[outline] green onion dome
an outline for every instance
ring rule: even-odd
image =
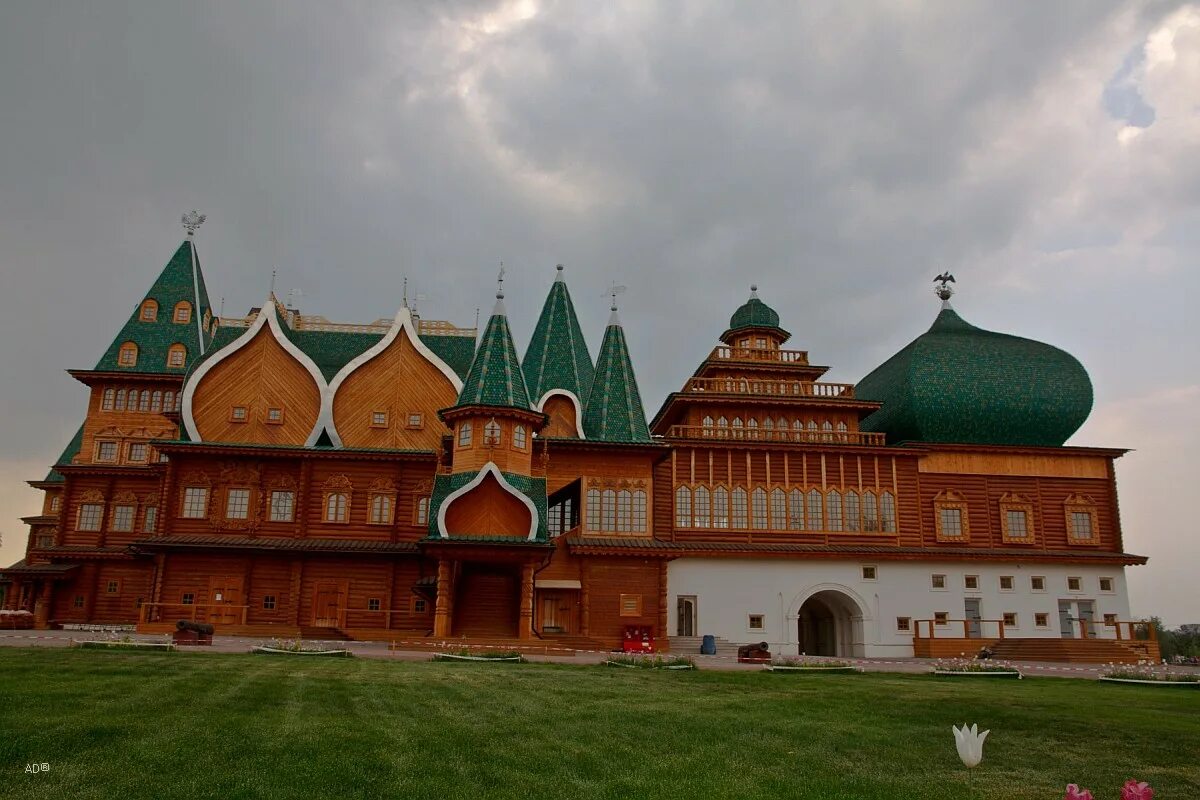
[[[720,338],[725,339],[730,335],[745,329],[773,329],[785,340],[791,335],[781,328],[779,314],[773,309],[758,298],[756,286],[751,286],[751,295],[748,301],[739,307],[730,318],[729,328]]]
[[[881,408],[862,421],[861,430],[887,433],[889,442],[908,441],[992,445],[1061,446],[1087,419],[1093,404],[1093,389],[1086,370],[1075,357],[1051,345],[1011,335],[984,330],[967,323],[946,303],[931,328],[865,377],[855,388],[856,398],[884,403]]]

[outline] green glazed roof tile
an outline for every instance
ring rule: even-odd
[[[533,502],[538,514],[537,542],[549,542],[548,528],[546,524],[547,506],[546,479],[532,477],[506,472],[501,472],[507,482]],[[450,494],[476,478],[478,472],[462,472],[449,475],[436,475],[431,498],[428,525],[428,538],[442,540],[437,523],[439,509]],[[479,531],[480,536],[493,541],[528,541],[527,537],[500,536],[486,531]],[[474,541],[479,541],[477,536],[454,538],[469,538]]]
[[[498,298],[498,302],[485,330],[466,377],[456,406],[478,405],[500,407],[513,407],[528,411],[531,407],[529,394],[515,349],[503,307],[502,298]]]
[[[58,458],[55,463],[56,467],[60,465],[70,465],[75,457],[80,451],[82,442],[83,426],[81,425],[74,436],[67,445]],[[44,480],[46,482],[65,482],[65,477],[53,467],[49,472]]]
[[[647,442],[651,440],[637,384],[622,328],[614,310],[613,316],[605,332],[597,363],[593,382],[584,411],[583,424],[585,434],[588,439],[619,442]]]
[[[522,363],[522,369],[532,400],[536,403],[551,389],[562,389],[572,392],[585,406],[587,392],[592,384],[594,369],[560,266],[558,275],[550,290]]]
[[[1085,369],[1073,356],[1053,346],[1025,338],[984,330],[969,324],[947,305],[938,315],[932,327],[861,380],[854,390],[859,399],[883,402],[881,408],[862,421],[861,430],[886,433],[890,442],[911,441],[999,445],[1060,446],[1085,422],[1093,403],[1092,385]]]
[[[777,312],[758,298],[757,287],[752,286],[750,299],[737,309],[731,317],[728,328],[720,338],[725,339],[731,334],[743,329],[752,328],[764,328],[775,329],[786,339],[791,335],[780,327],[780,319]]]

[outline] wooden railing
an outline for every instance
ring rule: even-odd
[[[882,433],[854,431],[837,432],[833,431],[720,427],[685,425],[676,425],[669,428],[667,434],[668,438],[763,441],[821,444],[883,446],[886,442],[886,435]]]
[[[718,346],[710,353],[709,360],[721,360],[769,362],[808,365],[808,355],[806,351],[786,350],[767,348],[757,348]]]
[[[684,391],[693,392],[726,393],[791,397],[808,397],[850,399],[854,398],[854,384],[785,380],[766,380],[746,378],[690,378]]]
[[[913,635],[915,639],[927,638],[932,639],[938,638],[939,627],[943,638],[957,638],[980,639],[1005,638],[1005,624],[1003,620],[987,619],[949,619],[940,621],[931,619],[914,620]],[[989,632],[988,625],[995,625],[996,636],[987,635]],[[922,636],[922,625],[926,626],[928,636]]]
[[[174,621],[180,619],[186,619],[190,621],[213,622],[220,624],[246,624],[249,605],[226,604],[142,603],[139,613],[139,622],[143,623],[153,621]],[[221,617],[220,622],[211,618],[217,615]],[[152,613],[156,609],[158,613]]]
[[[1147,620],[1135,621],[1124,621],[1119,620],[1102,623],[1107,627],[1115,628],[1116,640],[1147,641],[1157,641],[1157,631],[1153,623]]]

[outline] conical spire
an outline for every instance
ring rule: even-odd
[[[611,318],[605,332],[584,414],[584,429],[587,439],[620,442],[647,442],[651,440],[636,380],[626,344],[624,333],[617,314],[614,301]]]
[[[502,291],[498,291],[496,305],[490,318],[465,380],[456,406],[480,405],[502,407],[515,407],[527,411],[531,409],[530,397],[512,339],[505,312]]]
[[[537,404],[551,389],[569,390],[584,404],[594,376],[594,368],[566,283],[563,279],[563,265],[558,265],[556,279],[549,292],[522,364],[523,373],[533,401]]]
[[[122,371],[142,373],[181,374],[209,348],[212,336],[204,327],[211,308],[193,239],[189,232],[124,326],[96,365],[95,371]],[[120,362],[121,348],[127,341],[137,345],[136,360],[132,365]],[[186,351],[183,364],[168,364],[168,353],[174,344],[182,344]],[[184,301],[189,305],[185,322],[176,322],[176,308]]]

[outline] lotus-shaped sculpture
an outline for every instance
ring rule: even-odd
[[[1121,800],[1153,800],[1154,792],[1148,783],[1144,782],[1139,782],[1131,779],[1126,782],[1122,788],[1121,795]]]
[[[1069,784],[1066,788],[1066,793],[1063,800],[1094,800],[1091,792],[1086,789],[1081,789],[1077,784]]]
[[[981,734],[978,730],[978,726],[973,724],[969,727],[964,723],[961,729],[957,727],[952,726],[958,754],[965,766],[972,768],[978,765],[982,760],[984,742],[990,731],[985,729]]]

